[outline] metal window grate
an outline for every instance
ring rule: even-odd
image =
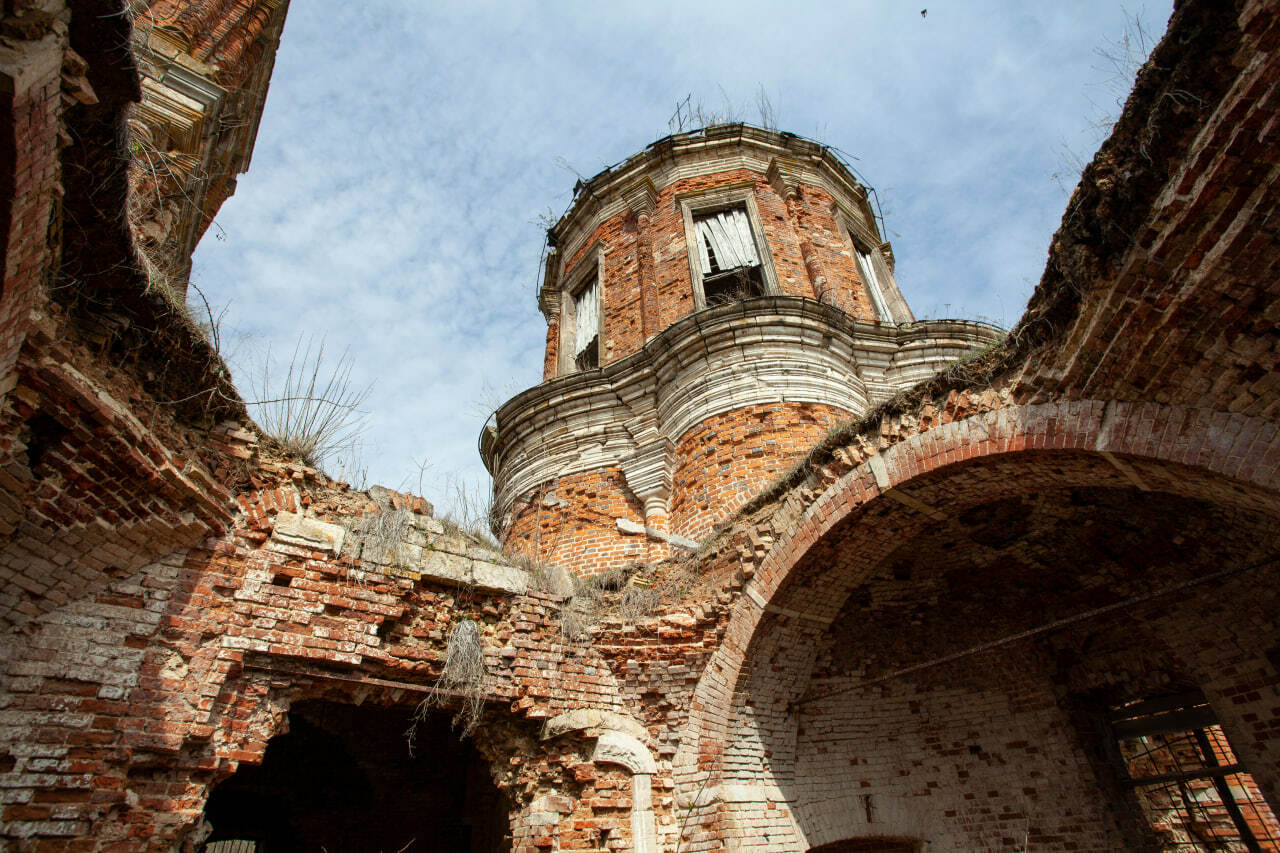
[[[203,848],[203,853],[262,853],[257,841],[245,839],[226,839],[207,843]]]
[[[1226,851],[1230,853],[1280,853],[1280,824],[1252,778],[1237,760],[1213,712],[1201,694],[1190,693],[1130,703],[1111,710],[1110,722],[1125,769],[1150,825],[1160,839],[1162,853],[1197,853],[1201,851]]]

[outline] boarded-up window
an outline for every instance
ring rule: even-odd
[[[757,266],[759,262],[746,211],[740,208],[704,216],[695,221],[699,236],[701,251],[701,267],[704,275],[711,275],[742,267]]]
[[[575,365],[578,370],[594,369],[599,366],[600,287],[598,275],[594,272],[588,278],[586,283],[573,297],[575,314],[573,356]]]
[[[734,208],[694,218],[704,299],[707,305],[735,301],[764,293],[759,257],[746,208]]]

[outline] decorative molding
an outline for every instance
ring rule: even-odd
[[[495,415],[496,430],[481,431],[480,450],[487,468],[495,477],[495,507],[504,518],[521,496],[555,477],[595,470],[622,469],[632,490],[657,495],[667,482],[659,451],[708,418],[746,406],[777,402],[826,404],[857,416],[947,365],[998,340],[1002,333],[988,325],[956,321],[932,321],[899,326],[858,321],[836,308],[800,297],[770,296],[720,306],[684,317],[645,344],[642,350],[598,370],[564,376],[527,390],[504,404]]]
[[[637,217],[650,215],[656,206],[657,198],[657,192],[651,179],[646,177],[622,191],[621,195],[626,205]]]
[[[799,161],[788,157],[774,157],[765,173],[767,180],[778,195],[784,199],[798,194],[800,184],[804,176],[804,170]]]
[[[632,735],[612,730],[604,730],[599,734],[591,760],[596,763],[610,763],[623,766],[633,774],[652,776],[657,770],[656,763],[643,743]]]
[[[655,816],[652,810],[652,777],[657,771],[657,765],[644,741],[648,738],[648,734],[641,725],[632,719],[608,710],[588,708],[565,712],[546,722],[540,737],[544,740],[574,731],[582,731],[586,737],[596,737],[596,743],[590,760],[597,764],[613,764],[621,766],[632,774],[632,801],[631,816],[633,848],[638,853],[657,853]]]
[[[547,720],[543,725],[539,738],[546,740],[574,731],[585,731],[591,737],[598,736],[599,731],[609,730],[624,733],[642,741],[648,737],[648,732],[642,725],[633,719],[611,710],[598,708],[580,708],[561,713]]]
[[[674,452],[674,445],[671,440],[654,429],[650,441],[638,447],[636,451],[621,459],[619,465],[632,492],[644,503],[653,498],[666,499],[670,494],[672,486],[672,463]]]

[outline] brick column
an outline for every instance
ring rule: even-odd
[[[637,240],[636,245],[637,267],[641,296],[641,315],[643,339],[647,341],[661,331],[661,312],[654,270],[651,233],[652,217],[657,197],[653,184],[648,178],[623,192],[624,197],[637,222]]]
[[[27,37],[26,41],[11,38],[0,52],[0,137],[0,195],[10,199],[0,221],[4,250],[3,290],[0,294],[0,376],[8,375],[30,328],[29,311],[42,302],[41,287],[54,260],[50,248],[50,224],[61,198],[58,137],[62,110],[62,71],[67,49],[67,25],[58,17],[38,10],[10,19],[26,25],[12,27],[13,34]],[[6,394],[9,383],[0,383]]]
[[[822,301],[828,290],[827,278],[809,237],[810,229],[806,223],[803,206],[800,197],[798,176],[800,164],[781,158],[775,158],[770,165],[767,177],[776,191],[783,199],[790,223],[797,238],[804,266],[813,290],[814,298]]]

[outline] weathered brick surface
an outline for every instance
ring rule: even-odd
[[[662,411],[688,426],[670,437],[676,497],[721,488],[727,514],[745,493],[764,489],[693,555],[655,565],[654,537],[619,534],[618,519],[661,532],[702,524],[697,506],[661,500],[664,484],[649,465],[656,414],[585,430],[582,445],[632,442],[619,462],[569,474],[534,490],[512,524],[521,566],[440,525],[423,499],[383,491],[356,492],[299,463],[273,457],[231,405],[197,415],[177,402],[181,383],[213,405],[204,377],[149,378],[144,361],[103,357],[122,332],[103,332],[44,290],[57,252],[9,243],[1,311],[12,344],[0,424],[4,641],[0,645],[0,844],[16,850],[193,850],[210,789],[263,758],[293,709],[310,700],[408,711],[439,682],[452,629],[471,619],[482,637],[486,707],[471,740],[508,805],[509,847],[528,853],[546,850],[911,850],[1161,850],[1095,721],[1115,705],[1171,691],[1201,690],[1262,796],[1280,799],[1280,696],[1274,520],[1280,513],[1280,445],[1274,384],[1274,137],[1279,33],[1275,2],[1241,2],[1230,10],[1184,2],[1119,126],[1073,200],[1030,313],[1005,345],[900,395],[806,450],[844,408],[820,403],[727,405],[694,417],[663,391]],[[749,171],[782,284],[839,280],[841,259],[817,188],[803,185],[787,197]],[[629,346],[682,311],[677,244],[659,236],[675,205],[657,198],[647,218],[648,247],[623,225],[605,241],[635,248],[635,275],[655,286],[630,288],[615,348]],[[585,574],[644,561],[604,582],[544,593],[535,570],[551,558]],[[194,43],[215,56],[247,5],[235,3],[227,18],[184,19]],[[738,321],[733,308],[699,342],[703,352],[759,334]],[[769,310],[795,328],[830,317],[781,299]],[[695,363],[691,347],[652,359],[664,371]],[[862,402],[873,405],[891,396],[865,376]],[[791,453],[807,460],[768,485]],[[7,287],[24,250],[27,278]],[[27,149],[45,144],[36,119]]]
[[[742,408],[708,419],[686,433],[676,445],[672,500],[670,506],[672,531],[695,540],[705,538],[715,523],[735,512],[812,448],[833,427],[848,420],[850,413],[835,407],[800,403],[779,403]]]
[[[54,248],[50,246],[49,222],[61,195],[60,173],[57,143],[62,107],[61,67],[67,44],[65,26],[56,26],[35,41],[14,43],[14,57],[0,70],[8,79],[4,107],[3,133],[5,137],[0,157],[5,192],[4,241],[3,297],[0,301],[0,367],[7,372],[12,367],[29,325],[27,313],[39,304],[39,288],[44,281]]]
[[[10,839],[68,834],[121,842],[121,849],[151,849],[169,844],[195,825],[210,782],[226,775],[241,761],[259,761],[289,702],[302,698],[405,693],[419,698],[439,670],[445,639],[457,621],[468,617],[482,623],[490,676],[485,693],[520,719],[541,718],[580,705],[623,711],[622,694],[607,664],[587,648],[565,653],[557,600],[534,592],[521,598],[426,583],[407,566],[380,566],[290,545],[272,534],[282,513],[336,506],[276,474],[276,485],[241,495],[242,519],[236,535],[144,567],[106,585],[100,592],[66,605],[14,648],[5,666],[8,700],[0,715],[11,762],[3,784],[18,795],[2,829]],[[448,553],[476,561],[487,552],[443,531],[425,534],[429,559]],[[35,805],[77,792],[77,806],[60,808],[61,824],[48,827],[33,819]],[[335,495],[347,515],[376,508],[366,498]],[[598,793],[581,809],[617,810],[607,794]]]
[[[236,177],[248,167],[288,3],[281,0],[245,0],[233,3],[151,0],[132,4],[133,38],[143,85],[143,102],[130,112],[129,223],[134,244],[144,257],[155,286],[168,292],[180,304],[186,292],[191,252],[235,187]]]
[[[776,268],[779,286],[784,294],[819,299],[866,321],[876,318],[848,244],[832,214],[832,196],[820,187],[803,186],[797,219],[789,217],[785,200],[780,198],[763,173],[739,168],[673,182],[660,190],[644,236],[650,244],[656,309],[649,324],[645,322],[639,256],[642,238],[635,214],[625,210],[598,224],[572,254],[563,259],[563,269],[568,271],[599,244],[607,246],[605,267],[602,271],[604,330],[602,365],[636,353],[648,339],[695,310],[683,216],[677,198],[720,188],[750,186],[761,216],[761,229]],[[818,293],[806,269],[800,250],[801,237],[817,244],[826,279],[826,287]],[[558,326],[554,317],[548,330],[545,379],[555,378],[559,341]]]
[[[604,470],[560,478],[525,496],[514,516],[504,541],[507,550],[536,562],[575,567],[575,571],[588,576],[648,560],[650,545],[644,534],[627,533],[619,529],[618,519],[644,526],[644,507],[630,491],[619,471]]]

